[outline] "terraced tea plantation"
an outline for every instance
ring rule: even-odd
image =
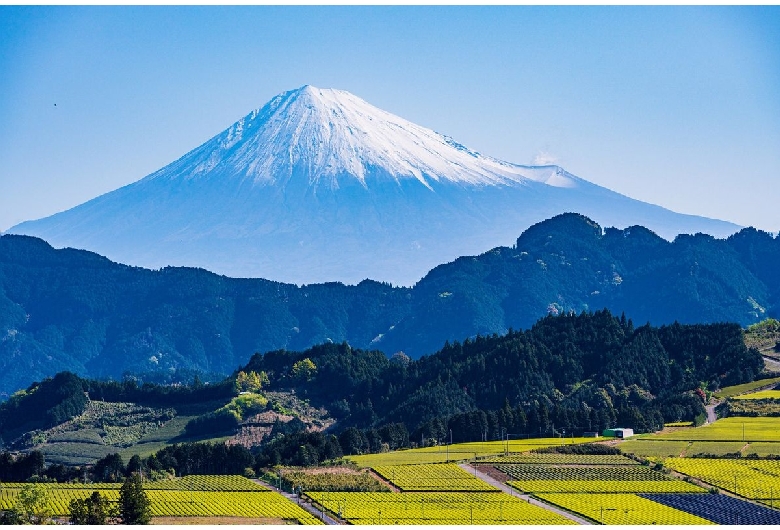
[[[505,493],[340,493],[316,492],[308,496],[324,509],[353,524],[367,525],[371,524],[444,525],[496,525],[501,524],[524,525],[555,525],[574,524],[569,519]]]
[[[301,524],[320,524],[319,520],[303,509],[283,496],[240,476],[189,476],[182,479],[144,483],[144,489],[151,502],[152,517],[228,517],[294,521]],[[120,484],[108,483],[91,484],[47,484],[51,498],[49,507],[53,516],[68,517],[70,500],[88,498],[94,491],[98,491],[111,502],[118,502]],[[5,483],[0,490],[0,510],[12,508],[16,503],[23,484]]]

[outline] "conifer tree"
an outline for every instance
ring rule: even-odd
[[[119,502],[119,516],[122,524],[149,524],[151,520],[151,515],[150,502],[143,488],[142,482],[140,474],[134,473],[128,476],[120,489]]]

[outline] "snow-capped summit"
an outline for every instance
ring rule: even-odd
[[[121,263],[152,267],[171,265],[197,266],[230,276],[251,276],[301,284],[329,281],[352,283],[368,278],[410,285],[435,266],[464,255],[477,254],[499,245],[509,245],[530,225],[565,211],[583,213],[603,226],[643,225],[670,239],[679,233],[705,232],[721,237],[739,229],[730,223],[676,213],[625,197],[577,177],[556,166],[523,166],[501,161],[470,150],[451,138],[415,124],[373,106],[348,92],[307,86],[281,94],[176,161],[138,181],[59,214],[15,226],[8,232],[40,236],[55,246],[68,246],[95,251]]]
[[[215,175],[249,181],[254,185],[286,185],[293,177],[306,179],[313,188],[337,189],[357,181],[366,189],[371,181],[415,179],[428,188],[435,182],[450,182],[471,185],[517,185],[530,180],[565,187],[574,185],[576,178],[553,166],[536,168],[514,165],[481,155],[464,147],[450,138],[377,108],[348,92],[334,89],[321,89],[307,85],[279,95],[176,163],[153,174],[149,178],[186,179],[204,178]]]

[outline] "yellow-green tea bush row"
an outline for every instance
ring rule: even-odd
[[[666,493],[699,493],[706,492],[703,488],[681,480],[651,481],[645,480],[628,480],[624,481],[612,480],[524,480],[520,481],[510,481],[506,483],[521,491],[535,494],[540,493]]]
[[[480,463],[501,464],[544,464],[567,465],[638,465],[638,462],[622,455],[589,455],[569,454],[547,453],[525,453],[505,456],[499,456],[489,457],[479,460]]]
[[[204,491],[267,491],[266,487],[239,475],[189,475],[184,477],[175,479],[150,482],[144,482],[144,490],[161,489]]]
[[[374,471],[403,491],[499,491],[496,487],[488,484],[462,469],[456,464],[422,464],[418,465],[390,466],[374,466]]]
[[[513,525],[574,524],[569,519],[505,493],[338,493],[319,492],[308,495],[315,501],[335,515],[353,524],[416,524],[434,525],[467,524],[482,525],[513,524]]]
[[[522,464],[499,464],[494,467],[518,480],[598,480],[602,481],[609,480],[632,481],[667,481],[672,479],[668,476],[643,466],[610,466],[582,467],[541,466]]]

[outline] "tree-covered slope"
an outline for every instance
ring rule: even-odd
[[[748,228],[722,241],[705,235],[680,236],[671,243],[642,227],[605,230],[580,214],[564,214],[528,228],[511,248],[502,247],[436,267],[411,289],[367,280],[353,286],[331,283],[299,286],[258,279],[233,279],[196,269],[171,267],[153,270],[119,265],[92,253],[70,249],[55,250],[40,239],[6,234],[0,238],[0,393],[7,394],[65,369],[84,376],[120,378],[126,371],[158,381],[190,380],[193,372],[227,374],[255,353],[285,348],[299,350],[328,341],[392,353],[403,350],[413,359],[439,350],[445,342],[529,327],[541,316],[606,308],[631,315],[636,322],[657,325],[673,323],[735,322],[745,326],[780,314],[780,279],[773,271],[780,258],[780,238]]]
[[[14,448],[48,450],[37,445],[43,430],[77,417],[86,422],[85,409],[105,410],[107,403],[117,403],[136,411],[125,420],[166,422],[185,413],[197,415],[186,425],[187,434],[206,438],[234,434],[241,424],[280,406],[273,396],[288,395],[328,412],[328,431],[348,440],[356,430],[395,433],[402,438],[441,438],[449,425],[459,440],[478,441],[487,430],[491,439],[497,438],[501,429],[517,434],[596,431],[618,424],[641,432],[659,429],[665,422],[704,419],[704,391],[754,380],[763,371],[763,359],[757,350],[745,347],[740,326],[733,324],[634,326],[631,320],[604,311],[543,317],[531,329],[449,343],[437,353],[414,360],[399,354],[389,359],[380,351],[353,348],[345,342],[321,344],[301,351],[277,350],[253,356],[246,365],[219,384],[180,386],[93,381],[66,372],[35,384],[0,405],[0,430]],[[82,439],[87,429],[74,433],[62,426],[48,434],[49,441]],[[115,437],[107,422],[102,428],[92,427],[94,442],[108,445]],[[299,421],[273,427],[270,439],[278,432],[292,433],[306,427]]]
[[[393,422],[405,423],[411,433],[426,422],[468,412],[498,410],[505,406],[522,408],[526,414],[551,414],[554,409],[567,410],[569,429],[589,430],[618,421],[644,431],[658,426],[661,420],[693,419],[690,410],[703,411],[701,399],[691,393],[702,386],[713,389],[756,378],[764,368],[760,353],[745,346],[739,324],[643,326],[635,328],[632,321],[606,311],[545,317],[528,330],[449,343],[435,354],[411,361],[400,356],[388,359],[379,352],[354,349],[345,343],[319,345],[301,352],[277,351],[254,355],[243,371],[268,372],[272,387],[292,388],[329,409],[342,423],[363,428]],[[306,381],[296,381],[291,367],[307,358],[317,368]]]

